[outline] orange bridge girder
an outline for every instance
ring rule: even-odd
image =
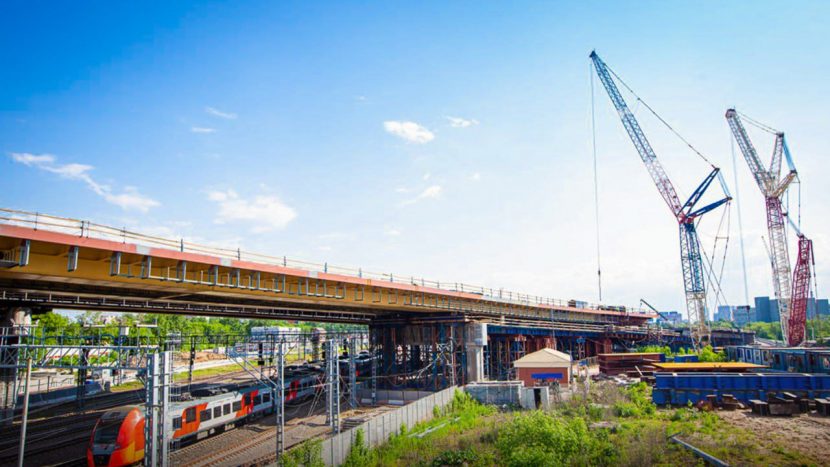
[[[28,304],[42,308],[67,308],[228,316],[251,318],[272,318],[340,322],[367,323],[376,318],[415,315],[425,318],[447,316],[487,322],[518,323],[548,327],[553,314],[554,327],[574,328],[620,326],[640,326],[655,316],[649,313],[580,308],[562,305],[500,298],[466,291],[450,290],[407,282],[366,278],[350,275],[316,271],[162,247],[152,247],[126,241],[118,241],[0,223],[0,304]]]

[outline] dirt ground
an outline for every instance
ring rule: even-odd
[[[768,417],[754,415],[749,411],[717,411],[719,416],[733,425],[754,433],[758,438],[778,442],[794,451],[800,452],[823,463],[830,459],[830,417],[819,416],[814,413],[788,417]]]
[[[223,354],[215,353],[211,351],[197,351],[195,357],[195,362],[198,363],[207,361],[218,360],[222,360],[228,358]],[[174,355],[174,360],[179,361],[187,361],[189,358],[189,352],[182,352]]]

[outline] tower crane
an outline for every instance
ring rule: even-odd
[[[779,318],[784,339],[791,346],[801,345],[805,338],[806,311],[811,275],[812,243],[794,226],[799,238],[799,251],[794,275],[791,273],[785,222],[789,219],[783,208],[781,198],[797,175],[783,132],[752,122],[762,129],[775,135],[775,142],[771,162],[768,169],[763,166],[742,122],[740,114],[732,108],[727,110],[725,116],[735,139],[765,200],[771,264],[775,296],[778,300]],[[781,172],[782,155],[788,164],[789,172],[782,177]]]
[[[594,51],[590,54],[596,72],[618,113],[623,125],[647,169],[660,194],[678,223],[683,278],[687,311],[692,337],[692,341],[695,347],[709,341],[709,329],[707,323],[705,272],[695,221],[703,215],[730,201],[731,197],[726,193],[726,197],[695,210],[697,204],[717,176],[725,192],[725,184],[719,174],[719,168],[712,166],[712,170],[694,191],[685,203],[681,202],[673,185],[636,119],[623,98],[612,77],[613,73]]]

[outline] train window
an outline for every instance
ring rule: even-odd
[[[226,415],[230,414],[231,412],[231,404],[225,404],[223,408],[223,414]]]
[[[200,412],[200,420],[203,421],[207,421],[211,419],[211,411],[212,410],[208,409]]]
[[[262,395],[257,395],[259,396],[256,396],[254,405],[261,405],[262,403]]]
[[[234,402],[233,403],[233,411],[236,412],[240,411],[242,407],[242,401],[236,401]]]
[[[185,423],[196,421],[196,407],[192,407],[185,410],[184,419]]]
[[[218,406],[213,409],[213,417],[216,418],[222,416],[222,407],[220,406]]]
[[[173,418],[173,430],[182,428],[182,417],[177,417]]]
[[[269,393],[267,393],[263,395],[263,402],[268,403],[266,402],[270,402],[271,398],[271,394]]]
[[[119,420],[103,422],[95,429],[94,440],[95,443],[104,444],[111,444],[116,442],[121,426],[122,419]]]

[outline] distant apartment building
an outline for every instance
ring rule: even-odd
[[[676,311],[668,311],[666,312],[661,312],[661,316],[658,318],[658,322],[664,324],[678,324],[682,322],[682,316],[680,312]]]
[[[733,315],[735,307],[728,305],[719,305],[715,313],[714,317],[714,321],[726,321],[730,322],[733,321]]]
[[[751,322],[756,321],[755,313],[755,309],[747,305],[744,305],[736,307],[733,313],[733,321],[737,326],[742,327]]]
[[[736,325],[741,326],[749,322],[779,322],[779,303],[777,299],[772,299],[767,296],[754,297],[754,307],[733,307],[731,319],[721,319],[733,321]],[[812,297],[808,299],[807,308],[807,319],[813,319],[819,316],[830,316],[830,302],[826,299],[816,299]],[[718,317],[725,317],[725,310],[726,306],[719,306],[715,317],[715,321],[722,320]],[[737,308],[742,308],[740,313]]]

